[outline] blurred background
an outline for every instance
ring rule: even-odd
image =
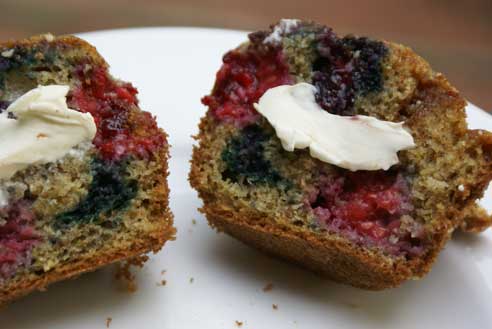
[[[28,0],[0,0],[0,40],[25,37],[35,34],[49,32],[61,34],[107,29],[143,26],[202,26],[250,30],[263,29],[281,17],[311,19],[331,26],[340,34],[350,33],[372,36],[402,43],[411,47],[430,62],[435,69],[446,74],[448,78],[464,95],[467,99],[486,110],[492,113],[492,0],[413,0],[409,1],[313,0],[250,0],[244,1],[196,0]]]

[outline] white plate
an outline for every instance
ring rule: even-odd
[[[203,216],[197,212],[200,202],[187,180],[192,141],[190,135],[197,133],[197,124],[205,109],[199,101],[211,88],[223,54],[246,39],[246,32],[183,28],[147,28],[89,33],[81,36],[97,47],[110,64],[113,75],[133,83],[140,91],[141,107],[154,113],[160,124],[169,134],[172,147],[170,168],[171,205],[178,230],[177,240],[169,244],[148,262],[144,269],[136,272],[138,291],[132,294],[118,290],[112,276],[114,268],[109,268],[49,287],[48,292],[32,294],[0,311],[0,327],[12,329],[105,328],[107,317],[113,318],[110,328],[203,328],[237,328],[235,321],[244,322],[242,329],[253,328],[378,328],[490,328],[492,320],[492,231],[476,236],[460,234],[442,252],[431,273],[422,280],[405,283],[401,288],[379,292],[370,292],[332,283],[294,266],[270,258],[223,234],[217,234],[209,228]],[[492,130],[492,117],[471,105],[468,109],[470,126]],[[261,289],[268,283],[273,283],[273,290],[264,293]],[[155,284],[163,279],[168,281],[164,287]],[[272,304],[278,304],[278,310],[273,310]]]

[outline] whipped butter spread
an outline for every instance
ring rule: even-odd
[[[66,96],[69,90],[69,86],[57,85],[51,85],[37,87],[23,95],[15,101],[5,110],[0,115],[0,179],[8,179],[16,172],[34,164],[39,164],[53,162],[70,152],[72,148],[83,142],[91,142],[96,134],[96,128],[93,117],[88,113],[82,113],[68,108],[66,101]],[[3,199],[0,194],[0,204]]]
[[[359,115],[355,116],[341,116],[332,114],[322,109],[315,101],[316,88],[312,85],[307,83],[300,83],[295,85],[284,85],[269,89],[255,105],[256,110],[265,117],[275,129],[284,149],[291,152],[295,149],[309,148],[311,156],[320,160],[352,171],[361,170],[386,170],[393,165],[398,163],[398,151],[408,149],[416,146],[410,133],[403,128],[403,122],[397,123],[379,120],[372,117]]]

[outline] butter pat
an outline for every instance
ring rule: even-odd
[[[68,108],[66,101],[66,96],[69,90],[69,86],[55,85],[41,86],[26,93],[10,105],[4,112],[0,113],[0,179],[7,179],[17,172],[31,165],[53,162],[67,154],[73,147],[83,142],[91,142],[96,134],[96,128],[93,117],[88,113],[82,113]]]
[[[300,83],[292,86],[284,85],[269,89],[260,99],[258,104],[254,104],[257,111],[265,117],[275,129],[284,149],[291,152],[295,149],[309,148],[311,156],[327,163],[353,171],[360,170],[386,170],[399,162],[397,152],[416,146],[410,133],[403,128],[403,122],[397,123],[379,120],[368,116],[342,116],[331,114],[320,107],[315,100],[316,87],[307,83]]]

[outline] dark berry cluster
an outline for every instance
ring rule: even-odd
[[[353,71],[353,75],[352,79],[356,93],[360,93],[365,95],[371,92],[376,92],[381,90],[383,85],[383,80],[381,64],[382,59],[387,55],[388,49],[382,42],[363,37],[348,36],[342,39],[342,42],[347,49],[352,53]]]
[[[355,114],[353,107],[355,97],[359,94],[364,95],[371,92],[378,91],[382,88],[382,77],[381,62],[388,51],[383,43],[366,38],[361,38],[350,36],[340,39],[330,28],[323,28],[317,35],[317,48],[318,58],[313,65],[313,83],[317,88],[316,99],[320,106],[331,113],[342,115],[351,115]]]
[[[222,159],[226,165],[226,169],[223,173],[224,179],[229,179],[234,182],[242,182],[248,184],[275,184],[283,180],[278,172],[272,168],[271,164],[264,156],[264,144],[272,137],[264,132],[261,127],[253,124],[242,129],[239,135],[231,139],[222,153]]]
[[[76,208],[66,213],[61,214],[57,219],[56,226],[61,227],[75,223],[83,223],[94,222],[100,218],[100,215],[109,215],[113,212],[125,208],[136,195],[138,188],[136,181],[126,179],[126,169],[127,165],[126,161],[122,161],[115,163],[109,163],[97,159],[93,161],[91,168],[93,178],[86,197]],[[106,224],[97,222],[99,224]]]

